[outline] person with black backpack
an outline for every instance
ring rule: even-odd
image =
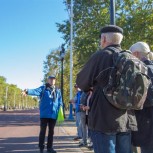
[[[39,143],[40,153],[43,153],[43,151],[45,147],[45,139],[46,129],[48,125],[48,127],[49,132],[48,132],[47,151],[49,153],[56,153],[56,152],[53,148],[53,141],[54,129],[58,115],[58,114],[60,107],[63,107],[63,104],[60,90],[59,89],[55,87],[56,78],[53,75],[48,77],[47,82],[46,84],[35,89],[25,89],[22,93],[22,95],[26,96],[27,95],[37,96],[40,97],[40,103],[39,107],[40,111],[40,126]]]
[[[119,54],[122,50],[120,45],[122,41],[123,37],[123,29],[117,26],[113,25],[102,27],[100,35],[100,40],[102,49],[93,54],[83,68],[77,75],[77,83],[79,87],[84,91],[88,91],[93,87],[93,92],[90,105],[90,109],[88,117],[88,126],[90,130],[93,143],[94,151],[96,153],[132,153],[131,144],[131,131],[137,131],[137,124],[134,110],[130,108],[137,105],[131,103],[135,101],[130,99],[134,98],[131,87],[127,87],[126,84],[123,84],[123,79],[129,80],[131,79],[126,78],[133,75],[128,64],[125,68],[130,70],[128,74],[124,70],[124,66],[120,69],[127,77],[123,77],[123,75],[119,75],[118,63],[123,66],[126,61],[123,63],[122,59],[127,59],[125,54],[129,55],[129,59],[132,55],[126,52]],[[137,90],[136,96],[138,96],[139,100],[144,100],[147,87],[146,88],[144,87],[142,91]],[[145,82],[146,80],[146,86],[148,85],[148,80],[143,74],[139,76],[141,85],[144,86]],[[118,77],[112,81],[113,74]],[[124,95],[120,94],[123,90]],[[131,60],[132,65],[136,66],[135,65]],[[120,90],[116,90],[118,86]],[[110,90],[110,94],[106,93]],[[143,106],[139,104],[140,108]],[[141,62],[142,67],[144,67]],[[129,101],[127,100],[129,97]],[[121,102],[125,102],[125,104]]]
[[[138,127],[138,131],[134,132],[132,132],[132,142],[134,146],[142,147],[141,148],[141,153],[153,153],[153,60],[153,53],[151,52],[149,47],[147,43],[143,42],[137,42],[130,47],[130,49],[134,55],[146,64],[148,68],[148,76],[150,77],[151,81],[151,83],[148,90],[147,97],[142,110],[139,110],[135,111]]]

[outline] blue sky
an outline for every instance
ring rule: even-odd
[[[34,88],[41,85],[41,81],[43,78],[43,62],[48,54],[50,49],[54,49],[60,46],[64,41],[61,37],[62,35],[57,32],[56,22],[60,22],[60,23],[64,20],[68,18],[68,14],[63,3],[63,0],[0,0],[0,75],[6,77],[8,83],[16,84],[19,87],[23,89],[26,88]]]

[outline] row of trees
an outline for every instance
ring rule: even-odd
[[[95,51],[99,49],[99,32],[102,27],[110,23],[110,14],[109,10],[110,6],[110,0],[74,0],[74,25],[73,23],[74,31],[73,49],[74,55],[74,65],[73,78],[75,83],[76,76],[78,72],[84,64]],[[138,41],[144,41],[149,44],[151,49],[153,49],[153,4],[152,0],[116,0],[116,25],[122,27],[124,31],[124,38],[122,44],[122,49],[129,49],[130,46]],[[60,64],[59,49],[55,49],[48,54],[44,63],[44,71],[45,77],[50,73],[55,73],[59,79],[60,77]],[[64,98],[66,105],[68,105],[69,97],[69,48],[68,46],[65,59],[64,68]],[[70,25],[69,18],[61,23],[57,23],[58,31],[62,34],[66,45],[69,46],[70,42]],[[65,7],[70,13],[70,0],[64,0]],[[60,85],[60,82],[57,83]]]
[[[30,108],[38,106],[37,98],[33,98],[29,96],[23,97],[21,94],[21,89],[20,89],[15,85],[6,83],[6,78],[2,76],[0,76],[0,108],[2,109],[6,108],[7,109],[21,109]]]

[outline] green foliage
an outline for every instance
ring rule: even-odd
[[[73,26],[74,30],[73,37],[73,60],[74,64],[73,75],[73,83],[75,83],[75,79],[78,72],[82,66],[86,63],[89,58],[95,51],[99,49],[99,36],[101,27],[110,24],[110,14],[109,10],[110,6],[110,0],[73,0],[74,4],[73,9],[74,7],[74,22]],[[124,31],[124,38],[122,44],[122,49],[129,49],[130,46],[138,41],[144,41],[148,43],[153,50],[153,4],[152,0],[146,0],[142,1],[138,0],[116,0],[116,25],[121,26]],[[44,63],[44,67],[45,79],[48,74],[53,72],[57,74],[58,78],[58,83],[60,86],[60,70],[59,49],[53,51],[48,55]],[[70,74],[69,69],[69,64],[70,64],[69,60],[70,54],[68,49],[65,59],[64,66],[64,100],[68,106],[69,96],[69,76]],[[58,31],[63,34],[63,38],[65,42],[68,46],[70,42],[70,20],[68,19],[61,23],[57,23]],[[64,0],[64,3],[68,11],[70,12],[70,0]]]
[[[124,48],[128,49],[132,44],[137,42],[138,41],[143,41],[148,43],[153,50],[153,45],[152,41],[153,37],[153,4],[152,0],[147,0],[143,1],[135,0],[133,1],[123,1],[121,7],[121,9],[119,3],[117,6],[118,11],[117,12],[117,25],[121,26],[124,30],[124,39],[122,44],[123,48]]]
[[[21,89],[20,89],[15,85],[11,84],[7,84],[6,82],[6,78],[2,76],[0,76],[0,108],[3,108],[4,106],[5,105],[7,109],[11,109],[15,107],[16,108],[27,108],[36,107],[38,104],[38,100],[35,98],[29,97],[31,96],[23,97],[21,95]]]
[[[74,51],[77,57],[77,61],[81,67],[88,59],[99,47],[99,34],[100,28],[110,23],[110,17],[109,12],[110,0],[104,0],[106,1],[98,0],[74,0]],[[123,48],[127,49],[134,43],[138,41],[144,41],[148,43],[152,49],[153,29],[153,5],[152,0],[147,0],[143,1],[137,0],[116,0],[116,24],[120,26],[124,29],[124,39],[122,44]],[[57,23],[58,31],[61,32],[66,43],[68,43],[70,39],[70,24],[68,19],[62,23]],[[64,2],[68,9],[70,9],[70,0],[64,1]]]
[[[4,102],[5,91],[6,83],[6,78],[5,78],[2,76],[0,76],[0,104],[1,106]]]
[[[44,62],[44,72],[43,70],[44,74],[44,80],[42,81],[46,82],[48,76],[51,75],[55,75],[57,77],[57,81],[61,80],[60,79],[60,72],[59,74],[60,70],[60,50],[58,49],[54,49],[56,50],[51,50],[49,54],[46,56],[46,60]],[[59,85],[59,82],[56,83]]]

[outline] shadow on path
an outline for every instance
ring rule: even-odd
[[[17,138],[13,137],[15,138],[8,138],[0,139],[0,153],[26,153],[24,152],[31,153],[37,153],[39,151],[38,148],[38,137],[29,137]]]
[[[5,138],[1,139],[0,137],[0,153],[39,153],[38,144],[38,137],[28,137],[18,138],[12,137],[14,138]],[[54,141],[54,148],[57,152],[63,153],[67,153],[71,152],[76,153],[81,151],[78,151],[78,144],[74,142],[72,142],[72,138],[74,137],[68,136],[55,136]]]
[[[27,111],[29,110],[24,110],[22,111],[16,111],[4,112],[0,112],[0,127],[17,126],[28,126],[28,125],[32,126],[39,125],[39,111],[37,110],[33,110]]]

